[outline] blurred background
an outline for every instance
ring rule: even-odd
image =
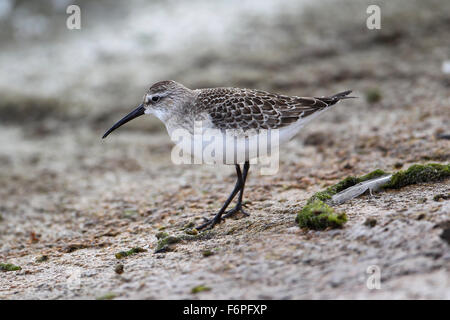
[[[104,1],[39,1],[1,0],[0,5],[1,76],[0,81],[2,122],[7,124],[51,118],[65,120],[66,125],[80,119],[85,124],[105,126],[138,103],[146,89],[153,83],[162,79],[174,79],[192,88],[222,86],[249,87],[300,95],[322,95],[347,87],[364,92],[370,88],[383,86],[380,79],[409,77],[410,82],[418,83],[426,75],[444,78],[441,68],[443,62],[449,59],[448,37],[443,36],[449,25],[448,1],[375,1],[381,7],[382,27],[379,31],[366,28],[367,8],[373,1],[312,1],[306,0],[250,1],[144,1],[134,0],[128,3]],[[81,30],[68,30],[66,8],[75,2],[81,9]],[[399,86],[397,94],[413,98],[417,93]]]
[[[45,248],[94,235],[116,218],[120,220],[125,209],[137,212],[137,233],[169,223],[175,213],[201,215],[214,212],[233,183],[233,168],[220,169],[194,166],[174,166],[170,161],[171,144],[162,124],[150,117],[142,117],[128,124],[103,141],[99,138],[113,123],[140,103],[143,95],[152,83],[162,80],[175,80],[191,88],[226,86],[253,88],[290,95],[321,96],[352,89],[358,98],[341,104],[307,127],[305,131],[287,145],[281,161],[279,175],[252,180],[250,185],[256,190],[263,185],[280,186],[299,184],[304,195],[286,198],[293,204],[301,203],[313,192],[345,176],[366,173],[377,168],[393,171],[416,162],[432,161],[446,163],[450,157],[448,138],[450,123],[450,36],[450,0],[406,0],[384,1],[349,0],[336,1],[288,0],[267,1],[253,0],[132,1],[0,0],[0,210],[0,257],[5,258],[36,253]],[[68,30],[66,9],[71,3],[81,7],[81,30]],[[369,4],[377,4],[381,10],[381,30],[369,30],[366,25]],[[249,198],[261,201],[258,191]],[[209,203],[194,207],[204,197]],[[217,186],[218,179],[228,182]]]

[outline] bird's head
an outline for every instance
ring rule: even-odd
[[[107,137],[111,132],[128,122],[144,114],[153,114],[163,121],[167,119],[175,109],[181,106],[192,98],[192,91],[184,86],[174,81],[170,80],[168,81],[161,81],[152,85],[144,96],[143,101],[139,106],[124,117],[115,124],[103,135],[103,139]]]

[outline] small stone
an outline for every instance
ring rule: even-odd
[[[121,274],[124,272],[124,265],[122,264],[117,264],[115,267],[114,271],[116,272],[114,273]]]
[[[37,259],[36,257],[36,262],[41,263],[47,261],[49,260],[47,259],[49,259],[47,255],[43,255],[39,257]]]
[[[448,229],[444,229],[441,235],[440,234],[441,239],[442,239],[448,243],[449,245],[450,243],[450,228],[446,228]]]
[[[376,223],[377,225],[377,220],[373,218],[367,218],[364,223],[364,225],[369,227],[371,228],[375,227]]]
[[[191,229],[189,229],[185,230],[185,233],[189,235],[196,235],[198,234],[198,230],[195,228]]]
[[[379,102],[382,98],[382,96],[381,91],[377,88],[372,88],[366,91],[366,101],[371,104]]]
[[[208,257],[214,254],[211,250],[203,250],[202,253],[203,257]]]
[[[403,163],[399,162],[397,162],[394,164],[394,168],[397,169],[401,169],[403,167]]]
[[[438,194],[433,197],[433,199],[434,201],[441,202],[445,200],[449,200],[450,198],[450,194]]]

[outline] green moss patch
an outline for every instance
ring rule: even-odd
[[[158,242],[157,247],[155,251],[155,253],[159,253],[163,252],[170,251],[170,245],[172,245],[178,243],[182,241],[181,237],[173,236],[167,236],[163,238],[161,238]]]
[[[22,269],[21,267],[13,264],[5,263],[0,263],[0,271],[6,272],[9,271],[18,271]]]
[[[446,178],[450,177],[450,164],[445,165],[433,163],[423,165],[417,164],[410,166],[407,170],[403,170],[399,171],[393,175],[390,181],[381,187],[387,189],[398,189],[410,185],[419,183],[430,182],[434,182],[442,180]]]
[[[195,223],[192,221],[191,221],[187,223],[183,226],[182,230],[191,229],[193,229],[195,227]]]
[[[377,88],[372,88],[368,90],[367,90],[365,94],[366,101],[371,104],[379,102],[382,98],[382,94],[380,90]]]
[[[201,285],[194,287],[191,289],[191,293],[196,294],[200,292],[209,291],[211,291],[211,288],[204,285]]]
[[[96,300],[111,300],[117,297],[117,294],[113,293],[108,293],[104,295],[96,298]]]
[[[166,232],[159,232],[155,235],[158,240],[161,239],[168,237],[170,235]]]
[[[340,228],[347,221],[347,217],[345,213],[335,213],[333,209],[322,201],[320,200],[316,200],[308,204],[297,214],[296,221],[301,228],[306,228],[316,230],[323,230],[329,228]]]
[[[353,186],[362,182],[370,180],[388,174],[382,170],[378,169],[360,177],[351,176],[346,178],[322,191],[316,193],[307,201],[307,205],[298,213],[296,220],[301,228],[308,228],[318,230],[322,230],[330,227],[333,228],[341,227],[347,220],[346,214],[336,214],[325,202],[332,199],[334,195]],[[389,182],[380,187],[384,189],[398,189],[410,185],[419,183],[439,181],[450,177],[450,164],[445,165],[443,164],[432,163],[430,164],[415,164],[411,166],[406,170],[401,170],[393,174]]]
[[[143,252],[144,252],[148,251],[144,249],[139,247],[135,247],[127,251],[122,251],[115,254],[115,256],[117,259],[121,259],[128,256]]]
[[[209,239],[215,235],[214,231],[210,230],[201,233],[195,232],[191,234],[182,234],[177,236],[171,235],[166,234],[160,235],[161,236],[158,241],[157,246],[154,253],[159,253],[171,251],[173,250],[174,245],[183,241],[191,241],[196,240]],[[192,229],[195,230],[197,229]]]
[[[196,235],[198,234],[198,230],[195,228],[191,229],[186,229],[184,232],[188,235]]]
[[[415,164],[411,166],[406,170],[401,170],[393,174],[389,182],[380,187],[382,188],[387,189],[398,189],[408,185],[426,182],[436,182],[450,177],[450,164],[444,165],[442,164],[432,163],[423,165],[419,164]],[[310,204],[317,200],[325,202],[331,200],[332,196],[359,183],[383,176],[390,173],[378,169],[359,177],[351,176],[347,177],[336,184],[329,187],[325,190],[316,193],[308,200],[307,204]]]

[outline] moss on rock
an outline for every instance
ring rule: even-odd
[[[155,253],[158,253],[168,251],[170,245],[172,245],[178,243],[182,241],[181,237],[173,236],[167,236],[163,238],[161,238],[158,242],[157,247],[155,251]]]
[[[117,259],[121,259],[128,256],[136,254],[141,252],[145,252],[148,250],[139,247],[135,247],[127,251],[122,251],[115,254],[115,256]]]
[[[195,294],[201,292],[206,291],[210,291],[211,289],[211,288],[204,285],[200,285],[195,287],[194,287],[191,289],[191,293]]]
[[[195,228],[193,232],[188,232],[188,234],[182,234],[175,236],[166,234],[158,240],[157,246],[154,253],[161,253],[163,252],[172,251],[174,245],[182,241],[190,241],[197,240],[208,239],[212,238],[215,234],[215,232],[211,230],[203,231],[205,232],[199,233]]]
[[[5,271],[3,272],[12,271],[18,271],[22,269],[21,267],[13,264],[5,263],[0,263],[0,271]]]
[[[380,187],[382,188],[387,189],[398,189],[408,185],[426,182],[430,182],[439,181],[444,179],[450,177],[450,164],[444,165],[442,164],[432,163],[423,165],[419,164],[415,164],[411,166],[406,170],[401,170],[393,174],[389,182]],[[308,200],[307,204],[310,204],[317,200],[325,202],[331,199],[333,195],[338,193],[359,183],[383,176],[389,173],[382,170],[378,169],[360,177],[349,176],[342,180],[336,184],[329,187],[325,190],[316,193]]]
[[[96,300],[111,300],[116,298],[117,296],[117,294],[110,292],[111,293],[106,293],[105,295],[97,297]]]
[[[195,228],[191,229],[186,229],[184,232],[188,235],[194,235],[194,236],[198,234],[198,230]]]
[[[379,102],[382,98],[382,94],[380,90],[377,88],[372,88],[368,90],[367,90],[365,94],[366,101],[371,104]]]
[[[378,169],[360,177],[349,176],[334,185],[330,186],[326,190],[315,193],[307,202],[307,204],[296,217],[296,221],[299,223],[300,227],[304,227],[318,230],[322,230],[328,227],[341,227],[347,220],[346,214],[334,214],[332,208],[328,206],[325,202],[329,200],[336,194],[359,183],[383,176],[387,174],[385,171]],[[411,166],[406,170],[401,170],[393,174],[389,182],[380,187],[384,189],[398,189],[408,185],[426,182],[433,182],[442,180],[450,177],[450,164],[443,164],[431,163],[429,164],[415,164]]]
[[[403,187],[409,185],[426,182],[433,182],[442,180],[446,178],[450,177],[450,164],[444,165],[442,164],[432,163],[423,165],[419,164],[415,164],[411,166],[406,170],[401,170],[394,174],[389,182],[382,186],[383,188],[388,189],[398,189]]]
[[[170,235],[166,232],[159,232],[155,235],[158,240],[161,239],[162,239],[169,236]]]
[[[315,201],[306,205],[297,215],[296,220],[301,228],[306,228],[316,230],[323,230],[327,228],[340,228],[347,221],[347,217],[345,213],[335,213],[333,209],[322,201],[320,200],[315,200]]]

